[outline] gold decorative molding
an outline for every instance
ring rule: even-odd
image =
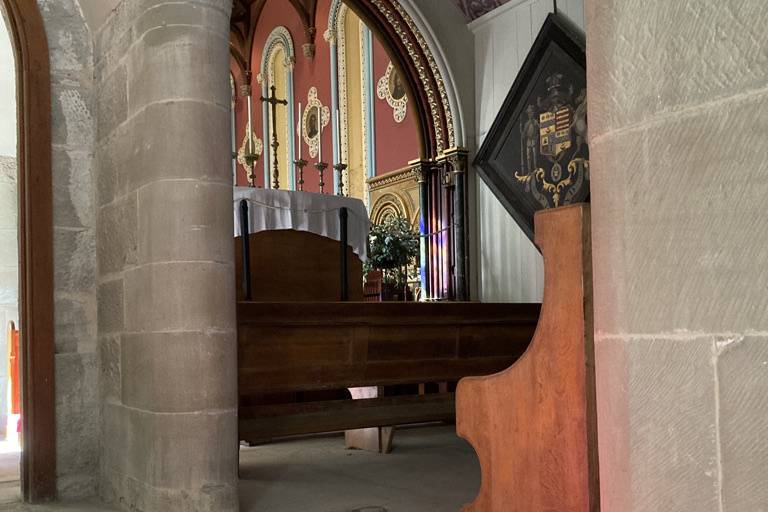
[[[390,60],[384,75],[378,80],[377,87],[377,95],[380,99],[385,100],[392,109],[394,118],[397,123],[402,123],[406,117],[407,111],[408,97],[405,90],[405,86],[399,74]]]
[[[413,167],[409,166],[398,170],[387,173],[383,175],[374,177],[367,180],[370,190],[375,191],[401,183],[412,181],[416,177],[416,172]]]
[[[429,110],[432,118],[438,153],[447,148],[442,126],[440,112],[444,111],[447,129],[447,144],[449,148],[456,145],[453,119],[444,82],[431,52],[426,42],[410,16],[396,1],[391,3],[405,22],[410,33],[414,34],[415,41],[410,38],[400,22],[392,11],[383,0],[370,0],[379,10],[398,35],[401,41],[406,48],[417,72],[424,92],[428,100]],[[434,90],[427,71],[428,66],[437,84],[438,92]],[[427,61],[426,66],[419,54],[419,50],[423,52]]]

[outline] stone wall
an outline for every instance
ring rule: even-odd
[[[96,334],[96,272],[93,170],[94,119],[92,115],[93,101],[93,51],[92,38],[76,0],[37,0],[45,24],[50,54],[52,89],[52,172],[53,183],[55,339],[58,491],[62,499],[71,499],[96,494],[99,452],[100,418],[97,388],[98,378]]]
[[[99,264],[98,287],[98,332],[102,366],[103,434],[100,493],[103,499],[129,510],[158,511],[237,511],[237,484],[236,359],[230,146],[230,106],[228,37],[231,2],[223,0],[124,0],[96,35],[98,203],[97,251]]]
[[[17,221],[18,223],[17,178],[17,162],[15,157],[0,156],[0,356],[4,357],[8,350],[7,336],[8,322],[13,321],[18,329],[18,302],[19,290]],[[3,358],[0,367],[0,434],[4,439],[6,432],[8,401],[8,365]]]
[[[603,511],[732,512],[768,510],[768,452],[766,415],[768,404],[768,232],[765,228],[768,163],[764,150],[768,129],[768,2],[723,0],[588,0],[587,9],[589,107],[592,174],[594,281],[602,507]]]

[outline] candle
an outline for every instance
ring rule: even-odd
[[[322,111],[320,106],[316,106],[318,112],[317,117],[319,127],[318,136],[317,134],[318,140],[318,162],[322,163],[322,128],[323,130]]]
[[[252,96],[249,92],[248,99],[248,126],[247,126],[249,142],[249,154],[253,156],[254,150],[253,130],[252,117]]]
[[[300,101],[298,104],[298,119],[299,119],[297,127],[298,149],[298,160],[302,160],[302,130],[301,128],[303,119],[302,118],[302,106]]]
[[[338,133],[337,140],[338,163],[343,163],[342,152],[342,146],[341,142],[342,128],[340,122],[340,112],[338,108],[336,110],[336,117],[337,135]]]

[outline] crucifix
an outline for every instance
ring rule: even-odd
[[[273,189],[279,189],[279,180],[278,157],[277,151],[279,146],[277,135],[277,119],[276,115],[277,109],[277,105],[287,105],[288,103],[286,99],[281,100],[276,97],[276,87],[273,83],[271,87],[271,95],[267,98],[261,96],[261,101],[268,103],[271,107],[272,129],[272,141],[271,145],[272,149],[273,175]]]

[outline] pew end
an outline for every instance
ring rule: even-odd
[[[480,460],[482,484],[476,500],[464,508],[464,512],[534,512],[549,511],[594,512],[599,511],[599,495],[592,311],[590,217],[589,206],[580,204],[536,213],[536,242],[543,254],[545,265],[545,288],[541,316],[530,346],[520,359],[507,369],[492,376],[466,378],[460,381],[456,392],[457,432],[473,446]]]

